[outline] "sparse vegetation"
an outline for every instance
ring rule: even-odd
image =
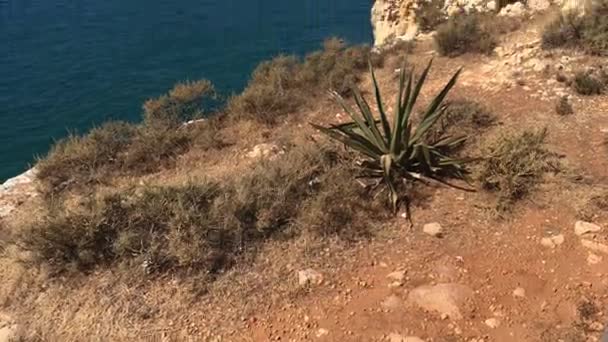
[[[427,2],[423,2],[415,9],[417,22],[419,25],[421,30],[425,32],[429,32],[435,30],[436,27],[445,22],[447,18],[443,10],[444,5],[445,1],[441,0],[432,0]]]
[[[597,190],[590,191],[577,207],[577,218],[588,221],[592,221],[596,219],[603,214],[608,216],[608,189],[595,189]]]
[[[332,38],[325,41],[323,50],[312,53],[306,56],[302,63],[296,56],[280,56],[270,61],[261,63],[253,73],[252,77],[243,93],[232,98],[228,104],[228,111],[231,117],[237,119],[252,119],[267,124],[274,124],[280,118],[295,111],[303,105],[308,97],[325,92],[329,90],[334,90],[344,95],[349,91],[349,84],[358,82],[358,74],[366,68],[368,60],[372,60],[374,64],[382,64],[382,56],[373,54],[368,46],[353,46],[349,47],[341,40],[337,38]]]
[[[125,173],[153,172],[176,156],[186,151],[193,140],[202,141],[205,134],[207,142],[199,146],[206,148],[222,146],[216,135],[217,125],[206,123],[199,123],[185,127],[181,127],[185,121],[200,117],[205,100],[211,99],[216,95],[210,82],[204,81],[179,83],[166,95],[147,101],[144,106],[144,122],[138,125],[121,122],[110,122],[92,130],[84,136],[72,135],[58,142],[45,157],[37,162],[38,176],[43,185],[43,191],[49,195],[57,194],[67,189],[93,185],[106,181],[110,176]],[[216,122],[217,119],[210,119],[209,122]]]
[[[473,53],[488,54],[492,53],[497,43],[492,31],[482,24],[478,14],[471,14],[469,15],[456,15],[449,18],[447,22],[439,26],[434,37],[436,49],[442,55],[453,57],[469,52]]]
[[[413,83],[413,72],[408,73],[407,81],[405,67],[401,68],[398,94],[395,106],[393,124],[389,124],[386,109],[381,97],[381,93],[374,74],[373,67],[370,66],[380,121],[375,119],[369,105],[356,86],[352,89],[357,104],[358,114],[351,108],[339,94],[334,93],[334,97],[354,121],[350,124],[328,127],[312,125],[329,137],[343,143],[366,158],[362,172],[368,177],[382,179],[388,188],[389,198],[395,212],[400,198],[397,189],[397,184],[407,180],[421,180],[446,176],[464,178],[466,171],[463,161],[455,159],[449,156],[452,151],[463,143],[465,137],[439,136],[436,141],[428,142],[424,140],[432,127],[440,120],[445,112],[440,107],[444,99],[455,84],[460,71],[456,72],[440,93],[436,95],[422,116],[421,122],[414,128],[412,122],[414,108],[431,66],[430,61],[417,82]]]
[[[580,71],[575,74],[572,85],[573,88],[578,94],[590,96],[591,95],[597,95],[601,94],[605,86],[602,80],[594,75],[588,72]]]
[[[143,266],[146,273],[178,268],[187,268],[212,272],[227,267],[236,255],[279,233],[292,234],[305,227],[320,233],[353,235],[365,231],[367,220],[377,214],[372,215],[373,206],[364,201],[365,189],[354,185],[351,170],[340,162],[341,156],[326,147],[308,145],[295,148],[273,163],[262,163],[231,181],[221,183],[200,182],[182,186],[143,187],[111,194],[99,199],[90,199],[88,204],[75,213],[61,206],[51,209],[48,215],[23,231],[20,237],[21,244],[36,255],[39,261],[48,263],[59,269],[87,269],[98,265],[125,262],[130,265]],[[339,198],[340,204],[329,210],[323,205]],[[356,231],[348,232],[348,227],[356,227]]]
[[[564,116],[573,114],[574,112],[573,108],[569,101],[567,96],[563,96],[558,99],[555,109],[557,114],[561,116]]]
[[[537,186],[546,172],[560,170],[556,155],[548,150],[545,145],[547,130],[535,131],[526,131],[522,133],[503,136],[489,144],[482,153],[485,158],[482,163],[478,177],[485,189],[497,193],[498,197],[496,208],[498,212],[504,212],[510,210],[513,204],[527,195]]]
[[[445,113],[436,125],[431,128],[426,139],[428,141],[437,141],[443,136],[466,135],[469,142],[482,132],[492,126],[496,123],[496,117],[487,108],[476,102],[462,99],[460,100],[447,101]]]
[[[604,55],[608,54],[608,1],[603,0],[597,2],[589,12],[582,16],[573,13],[561,14],[545,27],[542,38],[542,44],[544,49],[549,49],[561,47],[570,48],[581,48],[591,54],[600,55]]]

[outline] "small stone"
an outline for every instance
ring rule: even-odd
[[[381,306],[385,309],[397,309],[402,306],[402,302],[400,298],[395,295],[391,295],[381,302]]]
[[[563,234],[559,234],[552,237],[551,238],[554,244],[558,246],[564,243],[565,242],[565,238]]]
[[[403,283],[399,281],[395,281],[388,284],[388,288],[397,288],[403,286]]]
[[[439,284],[432,286],[428,285],[418,287],[409,292],[408,297],[408,302],[418,306],[428,311],[435,311],[440,314],[447,314],[450,318],[458,320],[462,319],[463,315],[460,308],[473,296],[473,291],[467,286],[455,283],[447,283],[445,284]]]
[[[439,238],[443,236],[443,230],[442,226],[438,223],[434,222],[434,223],[425,224],[423,228],[423,232],[431,236],[437,237]]]
[[[513,291],[513,296],[516,297],[521,298],[525,298],[526,294],[525,288],[519,287]]]
[[[319,338],[325,336],[329,334],[329,331],[327,329],[321,328],[317,330],[316,336]]]
[[[323,278],[322,274],[312,269],[308,269],[306,270],[302,270],[298,272],[298,282],[300,286],[313,285],[318,285],[322,283],[323,279]]]
[[[494,318],[490,318],[484,321],[485,324],[492,329],[498,328],[500,326],[500,322],[498,319]]]
[[[589,240],[582,239],[581,242],[583,246],[595,252],[606,254],[608,254],[608,245],[606,245]]]
[[[400,334],[394,333],[392,333],[388,335],[388,341],[391,342],[423,342],[425,341],[419,338],[420,337],[412,336],[407,336],[407,337]]]
[[[392,280],[401,282],[405,279],[406,273],[406,271],[395,271],[387,275],[387,278]]]
[[[590,253],[587,258],[587,263],[590,265],[595,265],[600,263],[603,259],[602,257],[592,253]]]
[[[595,224],[583,221],[577,221],[575,224],[575,231],[576,235],[581,236],[588,233],[595,233],[601,231],[601,227]]]
[[[548,248],[555,248],[556,246],[554,242],[553,242],[551,238],[545,237],[546,238],[542,238],[540,242],[541,245]]]

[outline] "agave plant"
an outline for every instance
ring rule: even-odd
[[[432,65],[432,59],[416,82],[413,81],[413,68],[408,74],[405,69],[405,65],[401,68],[397,98],[391,125],[383,103],[381,94],[372,65],[370,65],[379,120],[375,118],[369,105],[356,86],[351,87],[358,110],[357,114],[338,93],[332,91],[332,95],[354,121],[350,123],[325,127],[313,124],[311,125],[331,138],[340,142],[363,155],[366,159],[361,165],[364,169],[364,176],[383,179],[389,191],[389,198],[394,210],[397,210],[399,198],[396,182],[400,181],[433,179],[441,181],[444,177],[466,178],[465,161],[448,155],[467,139],[463,136],[454,137],[442,136],[431,141],[427,135],[445,112],[446,108],[442,102],[455,84],[461,70],[457,71],[445,86],[441,92],[437,94],[422,114],[420,122],[414,126],[413,121],[413,113],[416,102]]]

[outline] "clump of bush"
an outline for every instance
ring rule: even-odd
[[[485,158],[481,163],[478,177],[484,189],[498,193],[498,199],[496,207],[498,212],[508,211],[516,201],[526,197],[540,182],[544,174],[551,171],[555,172],[559,171],[559,164],[556,155],[548,150],[545,145],[547,131],[544,129],[539,131],[525,131],[521,133],[504,136],[489,144],[482,153]]]
[[[603,214],[608,214],[608,189],[597,189],[586,195],[586,196],[577,207],[577,218],[587,221],[592,221],[596,219]]]
[[[602,93],[605,87],[604,81],[599,77],[596,76],[589,72],[583,71],[578,71],[573,78],[572,87],[578,94],[590,96],[591,95],[598,95]]]
[[[421,3],[415,11],[416,13],[416,20],[420,28],[424,32],[429,32],[435,30],[436,27],[443,23],[447,20],[447,16],[445,14],[443,9],[445,1],[441,0],[433,0],[427,1]]]
[[[470,14],[468,15],[456,15],[449,18],[447,22],[439,26],[434,37],[435,45],[438,52],[442,55],[452,57],[458,56],[468,52],[484,54],[491,54],[497,44],[497,40],[491,30],[481,23],[480,14]]]
[[[581,16],[576,13],[571,13],[561,14],[545,27],[542,37],[542,45],[544,49],[549,49],[561,47],[572,48],[579,48],[584,50],[588,53],[598,55],[604,55],[608,54],[608,1],[603,0],[596,3],[588,12]]]
[[[38,178],[43,182],[43,191],[51,196],[69,188],[80,187],[104,182],[109,176],[127,172],[152,172],[188,149],[191,144],[206,131],[208,136],[215,136],[218,126],[204,122],[183,126],[185,121],[200,117],[203,113],[204,101],[212,98],[216,95],[210,82],[204,81],[179,83],[167,94],[155,99],[148,100],[144,105],[143,122],[137,125],[121,122],[110,122],[93,129],[86,136],[71,135],[55,144],[47,155],[37,161]],[[208,148],[222,144],[216,139],[203,145]],[[218,119],[209,119],[211,123]]]
[[[74,269],[85,270],[96,266],[120,263],[140,267],[147,272],[160,272],[172,269],[191,269],[212,272],[229,266],[238,254],[254,250],[258,244],[275,237],[296,234],[302,229],[310,226],[312,231],[327,234],[351,234],[347,231],[351,226],[363,230],[375,209],[366,202],[366,190],[355,184],[350,169],[343,162],[344,156],[327,147],[308,145],[295,148],[272,162],[261,162],[248,172],[221,183],[204,181],[181,186],[144,187],[120,192],[95,199],[75,212],[59,206],[51,210],[49,215],[24,230],[19,238],[21,245],[30,250],[38,261],[47,263],[59,269]],[[321,206],[331,204],[331,209]]]
[[[573,107],[572,106],[569,101],[567,96],[563,96],[558,99],[555,109],[557,114],[563,116],[570,115],[574,113]]]
[[[303,61],[294,56],[279,56],[270,61],[261,63],[254,71],[248,85],[242,93],[229,100],[227,108],[232,118],[255,120],[267,124],[275,124],[279,118],[295,111],[299,108],[313,95],[317,95],[330,90],[335,90],[342,94],[346,94],[349,90],[348,84],[358,81],[360,71],[367,69],[369,59],[375,64],[382,63],[381,55],[373,54],[368,46],[348,46],[341,40],[337,38],[332,38],[325,41],[323,50],[317,51],[307,55]]]
[[[430,131],[427,137],[428,141],[435,141],[445,136],[464,135],[468,137],[469,142],[482,132],[492,126],[496,123],[496,116],[482,105],[474,101],[459,99],[457,100],[447,101],[445,113],[436,125]]]

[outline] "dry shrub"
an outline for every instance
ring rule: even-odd
[[[542,39],[542,45],[544,49],[549,49],[561,47],[572,48],[579,48],[584,50],[588,53],[598,55],[604,55],[608,54],[608,1],[602,0],[594,4],[594,6],[589,12],[582,16],[572,13],[559,15],[544,28]]]
[[[572,85],[573,89],[579,94],[588,96],[593,95],[598,95],[602,93],[605,87],[603,80],[599,77],[588,72],[580,71],[575,74]]]
[[[424,32],[429,32],[435,30],[436,27],[445,22],[447,18],[443,10],[445,4],[445,0],[431,0],[427,1],[421,2],[415,11],[416,13],[416,20],[420,28]]]
[[[468,15],[456,15],[449,18],[447,22],[439,26],[434,37],[436,49],[442,55],[453,57],[461,55],[469,52],[473,53],[488,54],[492,53],[497,43],[496,39],[491,30],[481,23],[480,15],[476,14]]]
[[[98,182],[113,170],[122,168],[120,156],[129,146],[137,134],[137,128],[130,124],[122,122],[110,122],[93,129],[86,136],[71,135],[55,144],[46,157],[37,161],[38,178],[43,182],[46,189],[49,193],[57,193],[68,187],[78,184],[85,186]]]
[[[485,189],[499,194],[496,208],[498,212],[508,211],[516,201],[525,197],[540,183],[545,173],[550,171],[559,172],[559,165],[556,155],[545,148],[546,130],[545,129],[535,132],[531,131],[503,136],[486,146],[482,155],[487,157],[481,162],[478,178]]]
[[[359,232],[364,230],[373,209],[365,199],[366,193],[360,186],[355,184],[352,169],[343,166],[342,156],[329,148],[315,145],[307,145],[294,148],[278,159],[262,162],[246,173],[220,183],[205,182],[173,187],[146,187],[122,192],[91,200],[76,213],[61,206],[52,209],[46,217],[25,228],[19,238],[21,246],[34,253],[36,260],[50,264],[59,269],[88,269],[97,266],[119,263],[141,267],[148,273],[175,269],[192,269],[213,272],[226,267],[241,253],[254,250],[257,245],[271,238],[288,237],[309,226],[314,232],[350,234],[349,229]]]
[[[446,102],[446,112],[441,119],[432,129],[427,138],[430,141],[436,141],[446,136],[467,136],[469,141],[473,140],[478,135],[495,124],[497,117],[482,105],[474,101],[458,99]]]
[[[301,65],[295,56],[279,56],[269,61],[263,62],[255,69],[247,86],[243,92],[229,100],[227,110],[234,119],[253,119],[268,124],[273,124],[279,116],[293,112],[305,102],[305,95],[299,89],[300,85],[296,75],[300,72]]]
[[[603,214],[606,215],[608,214],[608,189],[597,189],[589,192],[577,207],[577,217],[582,220],[589,221],[594,221]]]
[[[573,114],[574,112],[573,108],[568,99],[568,96],[562,96],[557,101],[555,109],[557,114],[561,116],[565,116]]]
[[[202,148],[220,147],[221,143],[217,137],[218,123],[208,119],[214,124],[204,124],[183,126],[184,121],[193,119],[202,115],[204,102],[215,97],[213,87],[207,80],[177,84],[168,94],[148,101],[144,104],[144,122],[138,125],[134,125],[122,122],[110,122],[92,130],[84,136],[72,135],[58,142],[45,157],[37,162],[38,176],[42,183],[43,192],[48,195],[54,195],[71,188],[80,188],[105,182],[111,177],[127,173],[153,172],[170,162],[178,155],[187,151],[193,141],[202,142],[196,145]]]
[[[330,38],[324,42],[324,49],[314,52],[306,56],[303,62],[294,56],[279,56],[270,61],[263,62],[255,69],[247,86],[242,93],[230,99],[227,106],[227,110],[233,119],[241,119],[254,120],[271,125],[276,123],[281,118],[296,111],[302,106],[309,102],[310,98],[332,89],[344,94],[349,91],[348,85],[353,82],[357,82],[359,78],[358,74],[367,68],[368,59],[375,64],[380,64],[382,60],[381,56],[373,54],[368,46],[348,46],[341,40],[337,38]]]
[[[204,101],[215,98],[215,89],[211,82],[207,80],[199,80],[199,81],[179,83],[174,86],[168,93],[157,98],[148,100],[143,104],[144,114],[144,123],[148,126],[156,126],[158,125],[172,127],[176,127],[189,120],[202,117]]]

